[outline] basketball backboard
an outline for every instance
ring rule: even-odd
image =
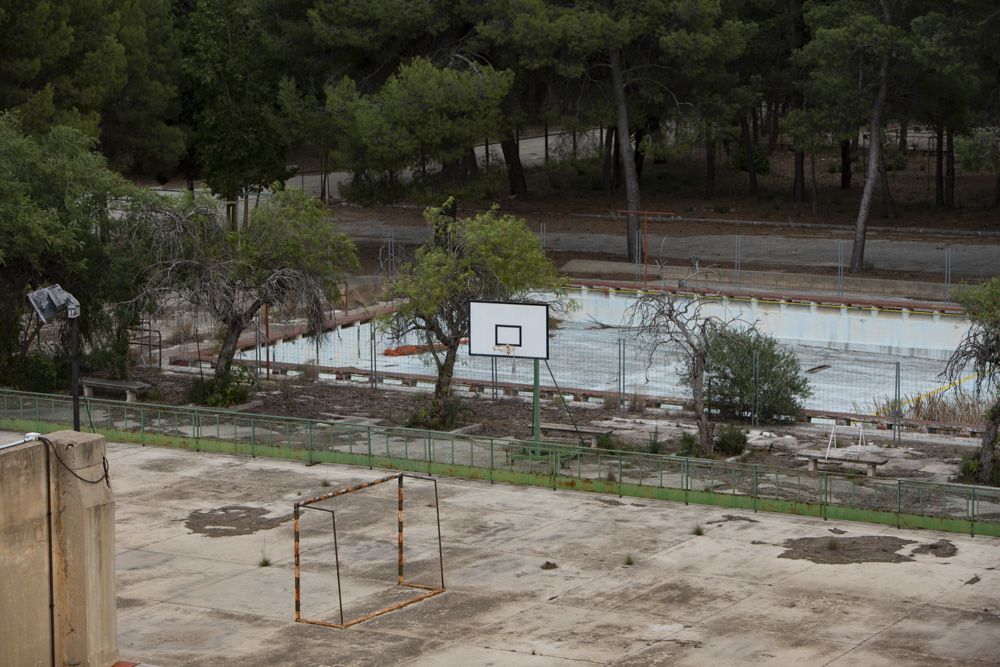
[[[510,357],[532,359],[548,359],[548,306],[543,304],[507,303],[477,301],[470,301],[470,323],[469,352],[471,356]]]

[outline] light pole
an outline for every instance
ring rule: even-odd
[[[28,299],[42,323],[46,323],[64,311],[71,324],[71,362],[73,413],[73,427],[74,431],[80,431],[79,400],[78,330],[78,320],[80,313],[80,305],[77,299],[57,284],[28,293]]]

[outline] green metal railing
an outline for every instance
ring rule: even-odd
[[[83,398],[81,427],[115,440],[204,451],[405,470],[492,481],[535,485],[702,504],[958,532],[1000,536],[1000,488],[899,479],[895,480],[633,452],[595,449],[403,428],[351,424],[222,410]],[[72,406],[70,397],[0,389],[0,428],[24,432],[57,430],[71,423]]]

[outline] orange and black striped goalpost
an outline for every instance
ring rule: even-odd
[[[396,473],[387,476],[310,498],[294,504],[293,519],[294,547],[294,621],[338,628],[346,628],[445,592],[442,543],[437,481],[434,477],[405,473]],[[422,590],[420,594],[413,597],[349,620],[345,620],[341,586],[339,548],[335,509],[317,506],[322,502],[388,482],[397,481],[397,572],[396,585]],[[301,605],[300,516],[307,509],[329,513],[331,518],[336,569],[339,610],[339,623],[302,617]],[[404,478],[433,482],[437,530],[440,580],[439,585],[430,585],[407,581],[404,576]]]

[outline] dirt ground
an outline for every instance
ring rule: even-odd
[[[333,416],[362,418],[365,422],[385,426],[407,426],[411,415],[430,406],[430,392],[388,388],[372,389],[366,384],[352,384],[282,378],[262,381],[242,410],[249,413],[287,416],[323,420]],[[654,438],[658,444],[656,452],[676,455],[680,448],[680,435],[685,432],[695,433],[694,419],[656,408],[646,408],[641,412],[630,411],[623,418],[613,405],[571,403],[567,406],[555,401],[542,401],[542,422],[603,426],[614,432],[608,444],[618,450],[649,451]],[[893,442],[889,431],[869,433],[868,440],[886,449],[892,460],[885,474],[894,478],[934,479],[943,481],[951,477],[968,446],[929,439],[925,436]],[[784,468],[805,468],[806,462],[796,457],[796,450],[804,448],[825,449],[830,434],[822,428],[804,425],[751,427],[743,425],[751,434],[751,444],[740,460],[745,463]],[[479,425],[473,432],[488,437],[531,438],[532,403],[522,398],[488,398],[484,396],[464,396],[460,426]],[[133,376],[156,387],[156,402],[178,405],[187,404],[186,391],[196,375],[138,369]],[[556,437],[546,434],[546,441],[575,445],[580,442],[569,436]],[[854,435],[839,436],[840,447],[851,445]],[[829,469],[834,472],[851,472],[835,464]]]
[[[657,230],[674,235],[735,233],[726,220],[801,225],[782,232],[791,235],[823,234],[848,237],[852,233],[864,178],[856,163],[851,190],[841,190],[839,168],[839,153],[817,156],[817,210],[814,216],[810,203],[795,204],[791,199],[793,152],[779,148],[769,155],[770,173],[758,176],[759,196],[749,194],[746,173],[735,170],[726,159],[719,160],[716,197],[707,201],[703,194],[704,162],[701,156],[683,157],[657,164],[647,162],[641,182],[642,209],[700,221],[654,221]],[[607,195],[593,181],[600,165],[585,166],[578,170],[567,164],[554,164],[548,168],[537,167],[527,170],[529,194],[513,198],[500,189],[489,199],[459,201],[460,216],[498,204],[500,210],[528,218],[531,224],[545,223],[549,232],[570,231],[597,233],[619,230],[623,223],[616,213],[624,208],[623,190]],[[949,210],[934,207],[933,181],[928,179],[927,151],[911,151],[905,169],[890,172],[890,183],[898,217],[884,217],[880,197],[875,201],[870,222],[873,234],[916,228],[939,231],[999,231],[995,209],[989,208],[995,183],[993,175],[958,171],[956,182],[956,208]],[[379,216],[395,224],[423,224],[422,212],[426,202],[408,202],[377,208]],[[740,233],[751,234],[769,228],[765,225],[755,226],[740,225]],[[356,207],[338,206],[333,210],[344,214]],[[911,232],[901,231],[892,236],[910,237]],[[829,225],[843,227],[843,232],[830,231]]]

